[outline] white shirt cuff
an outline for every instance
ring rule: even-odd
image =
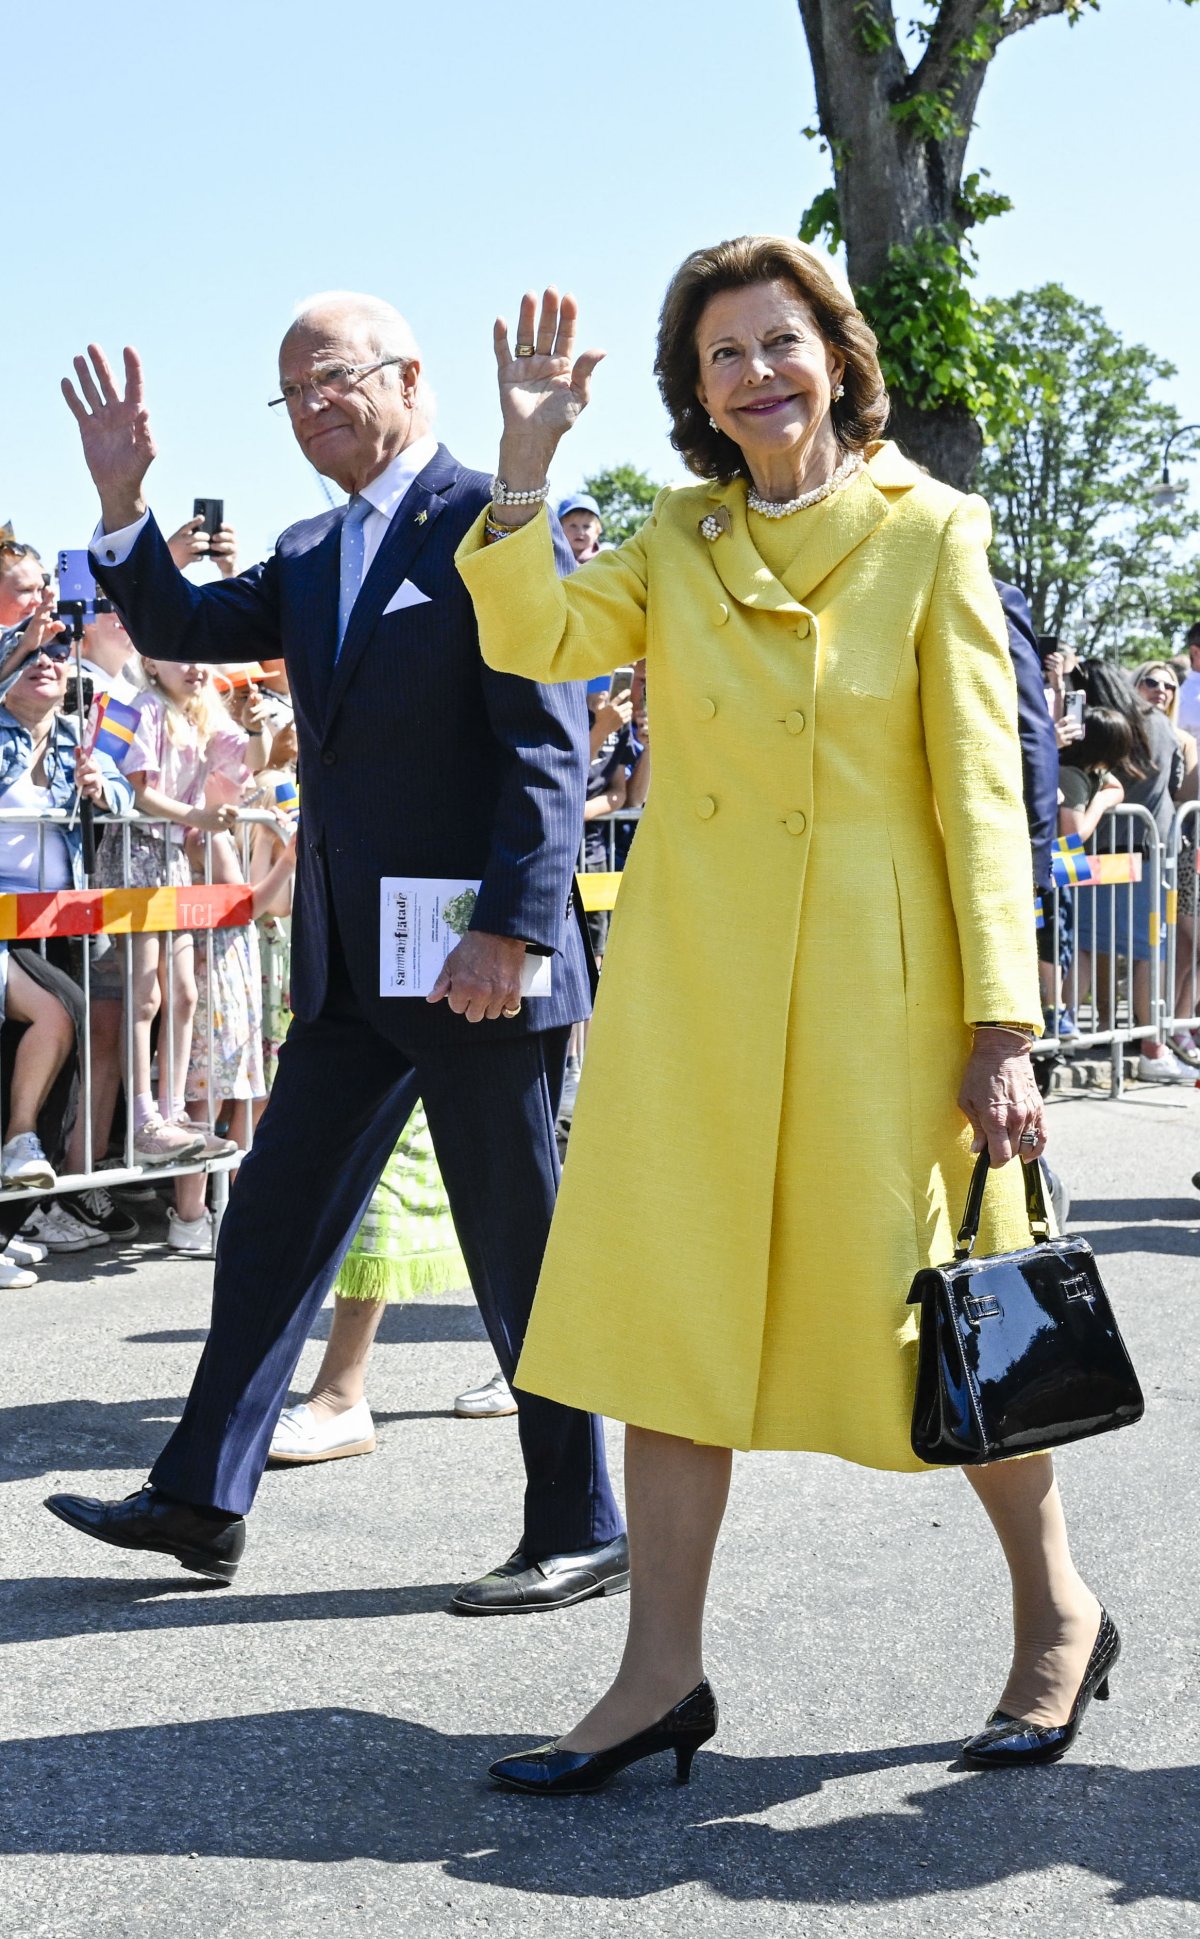
[[[92,538],[89,550],[102,564],[119,566],[125,563],[137,540],[147,523],[149,516],[148,510],[136,522],[113,532],[105,533],[102,524],[98,524]]]

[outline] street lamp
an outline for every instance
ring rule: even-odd
[[[1168,462],[1172,445],[1179,438],[1191,432],[1200,431],[1200,423],[1178,427],[1168,440],[1164,449],[1161,479],[1150,495],[1150,502],[1157,509],[1168,509],[1180,498],[1186,495],[1188,488],[1187,483],[1171,484]]]

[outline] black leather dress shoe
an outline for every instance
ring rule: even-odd
[[[1117,1628],[1103,1609],[1097,1638],[1068,1720],[1060,1726],[1041,1726],[997,1710],[988,1719],[983,1731],[963,1744],[963,1760],[981,1769],[1046,1764],[1059,1760],[1074,1743],[1091,1697],[1103,1702],[1109,1698],[1109,1674],[1120,1654],[1121,1644]]]
[[[508,1755],[490,1766],[489,1774],[501,1784],[529,1794],[548,1796],[572,1795],[599,1790],[620,1770],[637,1761],[666,1750],[675,1752],[677,1783],[688,1784],[695,1752],[716,1733],[719,1712],[715,1696],[706,1678],[653,1726],[607,1749],[592,1753],[563,1750],[554,1742],[529,1751]]]
[[[519,1550],[495,1570],[457,1590],[448,1607],[455,1613],[482,1616],[532,1612],[565,1607],[592,1597],[625,1593],[629,1586],[628,1537],[623,1534],[607,1545],[579,1553],[554,1555],[534,1561]]]
[[[44,1504],[60,1521],[112,1546],[172,1555],[184,1568],[223,1583],[232,1582],[245,1544],[245,1520],[238,1516],[223,1522],[203,1514],[190,1504],[165,1498],[149,1484],[122,1500],[110,1502],[71,1494],[53,1494]]]

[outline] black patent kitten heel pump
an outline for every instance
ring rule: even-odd
[[[1068,1720],[1060,1726],[1040,1726],[998,1710],[990,1716],[983,1731],[963,1744],[963,1760],[980,1769],[1045,1764],[1059,1760],[1070,1748],[1078,1735],[1089,1701],[1109,1701],[1109,1676],[1121,1653],[1120,1635],[1106,1611],[1102,1610],[1098,1635]]]
[[[689,1784],[694,1755],[716,1732],[720,1712],[713,1692],[706,1678],[655,1724],[616,1745],[597,1752],[561,1750],[556,1742],[505,1757],[490,1766],[489,1774],[501,1784],[529,1794],[561,1796],[596,1791],[605,1785],[624,1767],[665,1750],[674,1751],[678,1784]]]

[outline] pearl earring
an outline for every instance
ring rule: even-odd
[[[839,380],[832,390],[831,396],[834,402],[840,401],[845,393],[845,387],[843,382]]]
[[[717,429],[716,420],[710,413],[707,420],[710,427],[715,430]]]

